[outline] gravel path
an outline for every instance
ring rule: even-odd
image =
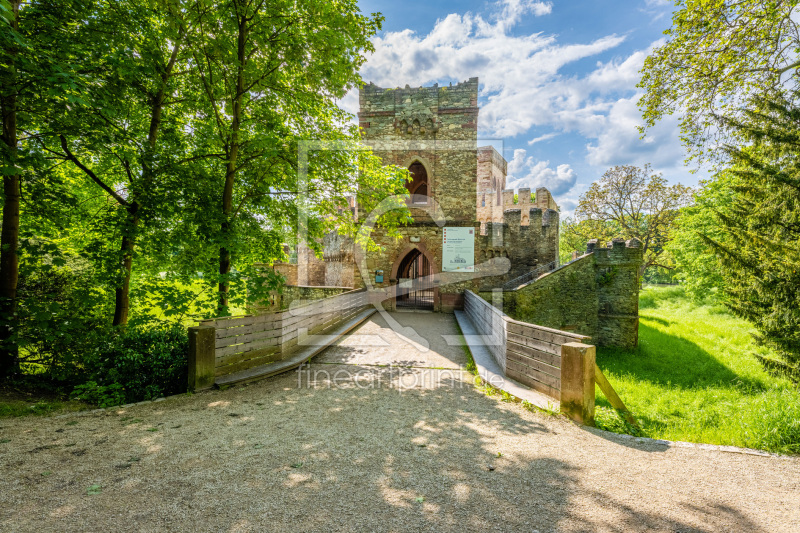
[[[800,459],[755,456],[636,443],[588,431],[563,420],[485,395],[473,386],[470,375],[460,370],[464,352],[434,339],[425,353],[388,331],[385,321],[376,316],[358,331],[389,342],[379,350],[382,364],[413,360],[413,368],[372,366],[365,347],[349,341],[324,353],[308,368],[247,386],[81,416],[0,420],[0,531],[466,531],[800,531]],[[456,331],[451,316],[397,314],[392,316],[432,338]]]

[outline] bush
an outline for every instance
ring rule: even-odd
[[[70,380],[82,363],[82,359],[87,351],[88,332],[103,329],[112,311],[102,290],[97,289],[98,284],[92,270],[78,261],[72,261],[69,267],[57,268],[24,268],[19,280],[18,291],[19,303],[17,312],[18,322],[18,337],[15,339],[20,347],[20,356],[24,371],[29,374],[43,373],[56,382]]]
[[[154,399],[162,396],[185,392],[187,385],[188,338],[186,329],[181,326],[147,328],[138,326],[119,330],[97,341],[94,353],[87,356],[84,365],[85,382],[74,389],[72,397],[104,406]]]

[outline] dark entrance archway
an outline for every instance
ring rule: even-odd
[[[409,200],[411,204],[421,204],[425,205],[428,203],[429,189],[429,182],[427,170],[421,162],[416,161],[409,166],[409,171],[413,179],[406,186],[411,196]]]
[[[398,280],[396,298],[396,309],[402,309],[434,310],[434,296],[433,269],[426,255],[417,249],[412,249],[400,262],[397,273]]]

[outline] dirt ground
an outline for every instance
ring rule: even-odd
[[[380,316],[368,321],[357,333],[371,336],[372,341],[348,341],[324,353],[310,367],[252,384],[97,413],[0,420],[0,531],[515,531],[693,531],[800,532],[800,458],[766,457],[638,443],[576,426],[562,418],[528,410],[481,392],[463,369],[463,350],[436,340],[457,330],[443,315],[393,315],[431,340],[427,353],[391,331]],[[382,339],[389,344],[380,347],[376,363],[367,356]]]

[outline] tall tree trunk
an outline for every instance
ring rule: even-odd
[[[135,231],[139,221],[138,210],[138,204],[134,202],[127,210],[129,227],[125,235],[123,235],[120,251],[122,256],[121,265],[123,278],[121,285],[116,288],[115,293],[115,305],[113,323],[114,326],[123,325],[127,324],[129,315],[129,293],[135,241]]]
[[[239,134],[242,112],[242,102],[244,94],[244,68],[246,60],[245,48],[247,37],[247,19],[242,15],[240,19],[237,43],[237,52],[238,64],[236,93],[233,99],[230,146],[228,157],[222,202],[223,220],[221,229],[223,238],[223,244],[220,248],[219,261],[219,272],[220,276],[219,290],[218,316],[228,315],[229,295],[230,287],[228,277],[231,270],[231,253],[226,244],[232,236],[233,193],[239,148]]]
[[[3,176],[4,202],[0,242],[0,377],[7,376],[17,371],[19,365],[17,344],[12,340],[16,330],[17,287],[18,281],[18,251],[20,216],[20,174]],[[12,60],[3,81],[1,110],[3,123],[2,138],[10,163],[15,165],[18,145],[17,136],[17,121],[16,78],[15,67]],[[12,31],[19,32],[19,1],[12,3],[13,14]]]
[[[121,255],[122,283],[115,289],[115,308],[113,322],[114,326],[127,324],[129,315],[129,306],[130,284],[133,261],[133,255],[136,242],[136,231],[140,221],[139,204],[136,196],[136,188],[131,183],[131,204],[127,211],[127,219],[126,231],[122,238],[120,249]],[[166,93],[166,87],[175,65],[182,40],[181,38],[173,47],[170,59],[163,73],[159,90],[153,100],[151,111],[151,119],[148,133],[147,152],[143,158],[142,171],[142,186],[145,190],[151,186],[153,177],[150,156],[154,152],[157,141],[161,123],[161,119]]]

